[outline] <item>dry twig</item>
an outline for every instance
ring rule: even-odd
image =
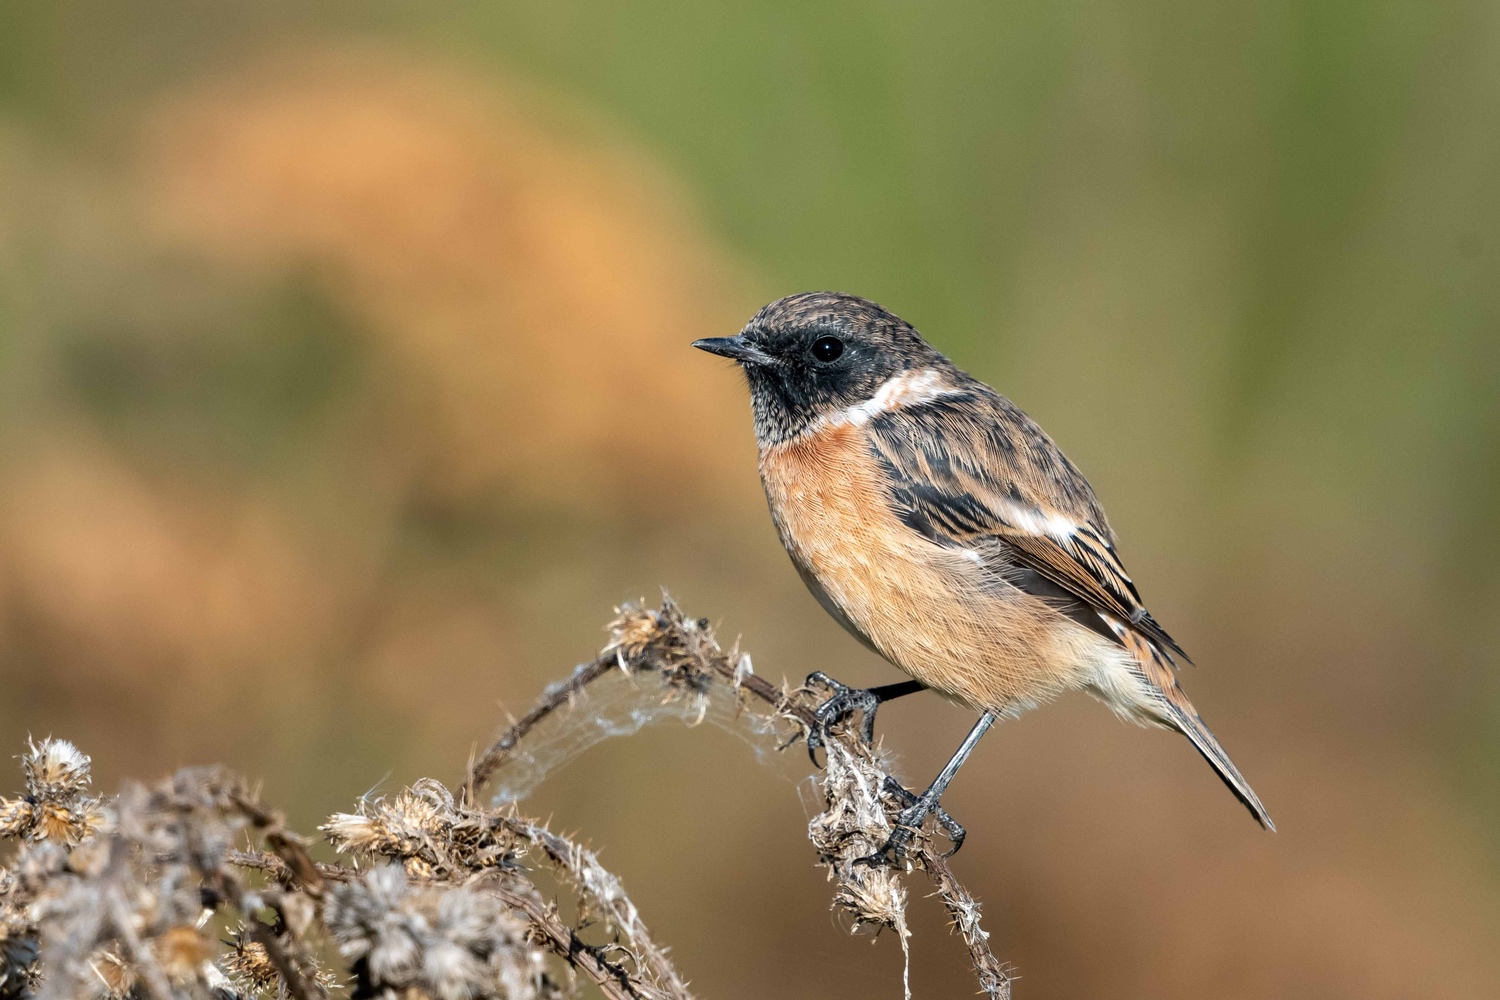
[[[690,619],[666,595],[656,611],[635,603],[623,606],[609,627],[610,641],[596,659],[578,667],[566,682],[552,686],[527,714],[501,734],[470,768],[461,790],[468,799],[478,795],[523,738],[545,718],[576,700],[588,686],[617,668],[628,673],[656,671],[669,696],[708,698],[711,678],[728,684],[736,697],[750,696],[770,708],[774,718],[792,728],[791,741],[804,736],[814,721],[808,692],[777,687],[748,669],[749,657],[719,647],[708,619]],[[888,835],[896,804],[886,800],[884,785],[890,774],[884,762],[847,734],[833,733],[823,783],[827,809],[810,823],[810,834],[836,884],[835,904],[851,913],[857,922],[893,928],[906,946],[905,895],[895,872],[852,865],[853,859],[872,853]],[[1009,967],[995,956],[980,922],[980,905],[958,880],[943,856],[921,835],[907,855],[912,866],[927,873],[968,950],[981,987],[992,1000],[1009,1000],[1012,977]]]
[[[477,790],[484,787],[509,757],[510,753],[522,739],[541,721],[559,708],[570,703],[587,685],[609,673],[616,665],[615,658],[606,652],[592,661],[578,666],[567,680],[547,687],[539,701],[520,719],[515,722],[470,765],[466,782],[459,791],[465,801],[471,801]]]

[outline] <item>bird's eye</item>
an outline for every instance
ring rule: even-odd
[[[811,352],[817,361],[825,363],[830,363],[838,359],[844,351],[844,342],[836,337],[826,336],[820,338],[813,343]]]

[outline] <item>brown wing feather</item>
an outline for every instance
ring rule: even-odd
[[[1036,534],[1002,521],[997,535],[1010,546],[1020,561],[1087,602],[1095,609],[1115,615],[1149,638],[1191,662],[1186,653],[1154,619],[1143,605],[1131,579],[1126,573],[1112,544],[1100,537],[1092,525],[1081,525],[1065,538]]]
[[[1099,611],[1116,617],[1159,645],[1188,659],[1186,653],[1149,614],[1116,552],[1113,535],[1103,511],[1084,477],[1032,419],[982,384],[970,381],[964,390],[924,404],[890,411],[870,423],[872,445],[890,478],[893,507],[909,526],[939,542],[986,552],[1000,541],[1004,553]]]

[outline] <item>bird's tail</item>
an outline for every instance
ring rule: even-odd
[[[1137,661],[1139,671],[1137,679],[1145,682],[1144,703],[1137,703],[1137,708],[1153,722],[1177,730],[1187,737],[1228,787],[1264,829],[1275,831],[1275,826],[1255,792],[1239,771],[1177,683],[1171,662],[1158,646],[1148,638],[1108,616],[1102,616]]]
[[[1223,781],[1263,828],[1275,832],[1275,825],[1253,789],[1239,771],[1213,734],[1190,704],[1183,708],[1170,698],[1167,703],[1170,716],[1169,723],[1188,738]]]

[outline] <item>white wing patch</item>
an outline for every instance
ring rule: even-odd
[[[1059,541],[1066,541],[1074,536],[1082,526],[1077,522],[1058,513],[1048,513],[1010,501],[1005,501],[998,505],[997,514],[1007,523],[1023,531],[1036,535],[1050,537]]]

